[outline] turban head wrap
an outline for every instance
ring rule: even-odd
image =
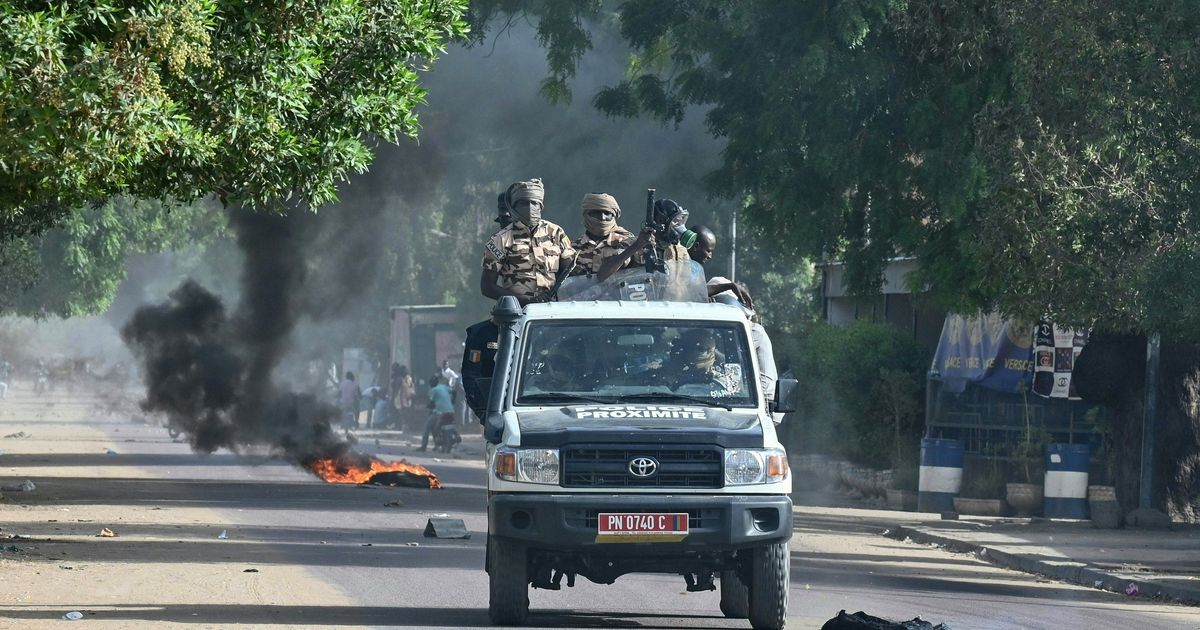
[[[607,237],[617,225],[616,219],[620,217],[621,210],[615,198],[605,193],[588,193],[583,197],[582,204],[583,222],[588,233],[602,237]],[[594,210],[605,210],[613,213],[614,218],[605,220],[590,216],[589,212]]]
[[[513,218],[531,230],[536,229],[541,220],[541,207],[544,203],[544,189],[542,180],[535,178],[530,180],[514,182],[508,189],[508,195],[512,209]],[[530,200],[539,202],[536,207],[518,204],[522,200]]]

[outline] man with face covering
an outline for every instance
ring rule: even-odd
[[[512,216],[513,223],[497,232],[487,241],[482,262],[481,291],[484,296],[497,300],[506,295],[515,296],[521,305],[548,300],[559,270],[572,264],[576,254],[565,231],[556,224],[540,219],[544,201],[544,188],[541,179],[515,182],[507,189],[507,197]]]
[[[584,196],[581,204],[585,233],[572,243],[578,254],[575,268],[572,275],[598,275],[600,280],[604,280],[619,268],[610,270],[607,275],[600,273],[602,264],[606,259],[620,255],[634,239],[634,235],[624,228],[618,225],[617,221],[621,215],[621,209],[614,197],[605,193],[589,193]],[[628,260],[624,266],[629,266],[633,262]]]

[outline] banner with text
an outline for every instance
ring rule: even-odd
[[[1022,382],[1028,387],[1033,375],[1032,345],[1033,331],[1031,325],[1021,322],[1004,320],[996,312],[970,317],[952,314],[947,315],[932,367],[936,378],[944,383],[945,391],[960,392],[969,383],[994,390],[1013,393],[1020,391]]]

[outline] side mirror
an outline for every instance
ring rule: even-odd
[[[794,399],[798,385],[798,380],[787,378],[781,378],[776,381],[775,390],[775,399],[770,404],[770,410],[775,413],[790,413],[796,411],[796,405]]]

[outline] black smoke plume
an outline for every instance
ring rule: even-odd
[[[341,466],[365,466],[370,460],[356,451],[331,428],[339,410],[309,393],[294,393],[278,386],[271,377],[288,350],[290,335],[304,312],[305,254],[317,231],[310,229],[312,220],[304,211],[281,215],[233,209],[229,218],[244,258],[238,309],[229,315],[220,299],[193,281],[186,281],[171,293],[167,302],[138,309],[122,330],[122,337],[143,365],[146,388],[145,410],[162,413],[186,434],[194,450],[208,453],[224,447],[237,452],[251,446],[268,446],[275,455],[307,468],[314,460],[334,458]]]

